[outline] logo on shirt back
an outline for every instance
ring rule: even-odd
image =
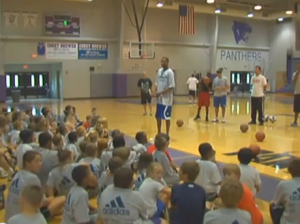
[[[300,188],[299,188],[295,191],[294,191],[290,197],[290,200],[293,201],[299,201],[300,199]]]
[[[106,204],[104,208],[102,209],[104,214],[109,215],[117,215],[126,216],[130,216],[130,210],[128,209],[126,209],[121,197],[119,196],[113,200]]]
[[[18,177],[17,179],[13,180],[10,188],[10,192],[11,192],[15,194],[19,194],[20,193],[19,186],[19,180],[20,180]]]

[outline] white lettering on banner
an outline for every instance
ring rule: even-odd
[[[263,57],[262,52],[248,51],[227,50],[220,50],[220,58],[221,60],[238,61],[262,61],[263,59]]]
[[[46,43],[46,52],[45,54],[47,59],[78,59],[78,44],[76,43]]]

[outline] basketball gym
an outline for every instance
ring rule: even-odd
[[[224,1],[186,0],[179,1],[167,0],[162,1],[150,0],[51,0],[2,0],[0,4],[1,11],[0,70],[0,97],[1,107],[11,108],[16,107],[23,110],[31,108],[34,115],[39,114],[42,107],[49,106],[55,115],[60,116],[66,105],[73,105],[82,120],[91,113],[91,108],[97,108],[99,114],[108,119],[110,129],[118,128],[126,134],[128,141],[132,141],[137,131],[145,131],[151,142],[157,133],[155,116],[144,116],[138,95],[137,83],[144,71],[154,84],[161,57],[168,57],[175,76],[174,102],[170,135],[171,139],[170,152],[176,163],[199,158],[198,147],[200,143],[207,142],[211,143],[216,151],[216,159],[221,166],[227,163],[238,163],[236,153],[240,148],[255,144],[259,145],[261,151],[251,165],[259,171],[262,181],[262,190],[258,193],[257,202],[264,215],[265,224],[271,224],[268,210],[277,184],[282,180],[291,178],[286,170],[290,160],[300,156],[299,146],[300,140],[300,129],[289,127],[293,120],[293,95],[292,76],[300,59],[298,29],[299,17],[297,13],[298,1],[286,0],[259,0]],[[186,80],[194,73],[215,77],[217,68],[223,68],[223,74],[231,83],[226,110],[226,124],[193,120],[197,111],[197,105],[188,103]],[[274,119],[263,126],[250,126],[246,132],[241,132],[240,125],[250,122],[250,81],[256,65],[262,67],[262,72],[269,82],[264,104],[264,114]],[[255,136],[258,131],[265,132],[265,139],[259,143]],[[214,109],[211,105],[209,114],[210,119],[214,118]],[[49,222],[55,224],[60,223],[60,216]],[[4,209],[0,213],[0,222],[4,221]],[[182,128],[176,125],[177,120],[183,120]],[[153,99],[153,111],[155,115],[155,99]]]

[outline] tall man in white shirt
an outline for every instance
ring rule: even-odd
[[[187,81],[187,86],[189,90],[190,103],[194,103],[195,101],[195,97],[197,89],[197,85],[199,82],[197,78],[196,79],[194,74],[192,74],[192,75]]]
[[[298,123],[297,123],[299,112],[300,114],[300,81],[299,77],[300,71],[300,64],[297,65],[297,70],[298,71],[294,72],[292,81],[294,88],[294,121],[291,125],[291,127],[298,127]]]
[[[267,86],[267,81],[265,77],[261,74],[261,67],[256,65],[255,70],[255,76],[252,77],[251,82],[252,86],[251,103],[251,122],[248,123],[251,124],[256,124],[256,119],[257,113],[258,111],[258,120],[261,126],[264,122],[263,111],[263,104],[264,92]]]
[[[156,90],[155,92],[157,99],[156,116],[158,133],[161,133],[161,121],[164,120],[166,121],[166,134],[168,134],[169,135],[171,120],[172,107],[173,103],[173,91],[175,87],[175,80],[173,70],[169,68],[169,60],[167,57],[163,57],[161,61],[161,64],[162,68],[158,69],[156,79]]]

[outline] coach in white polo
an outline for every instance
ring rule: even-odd
[[[248,124],[256,124],[257,111],[258,113],[258,120],[260,125],[263,125],[264,121],[263,114],[263,102],[264,92],[267,86],[267,81],[265,77],[261,74],[261,67],[256,65],[255,70],[255,75],[252,77],[251,82],[252,86],[251,103],[251,122]]]

